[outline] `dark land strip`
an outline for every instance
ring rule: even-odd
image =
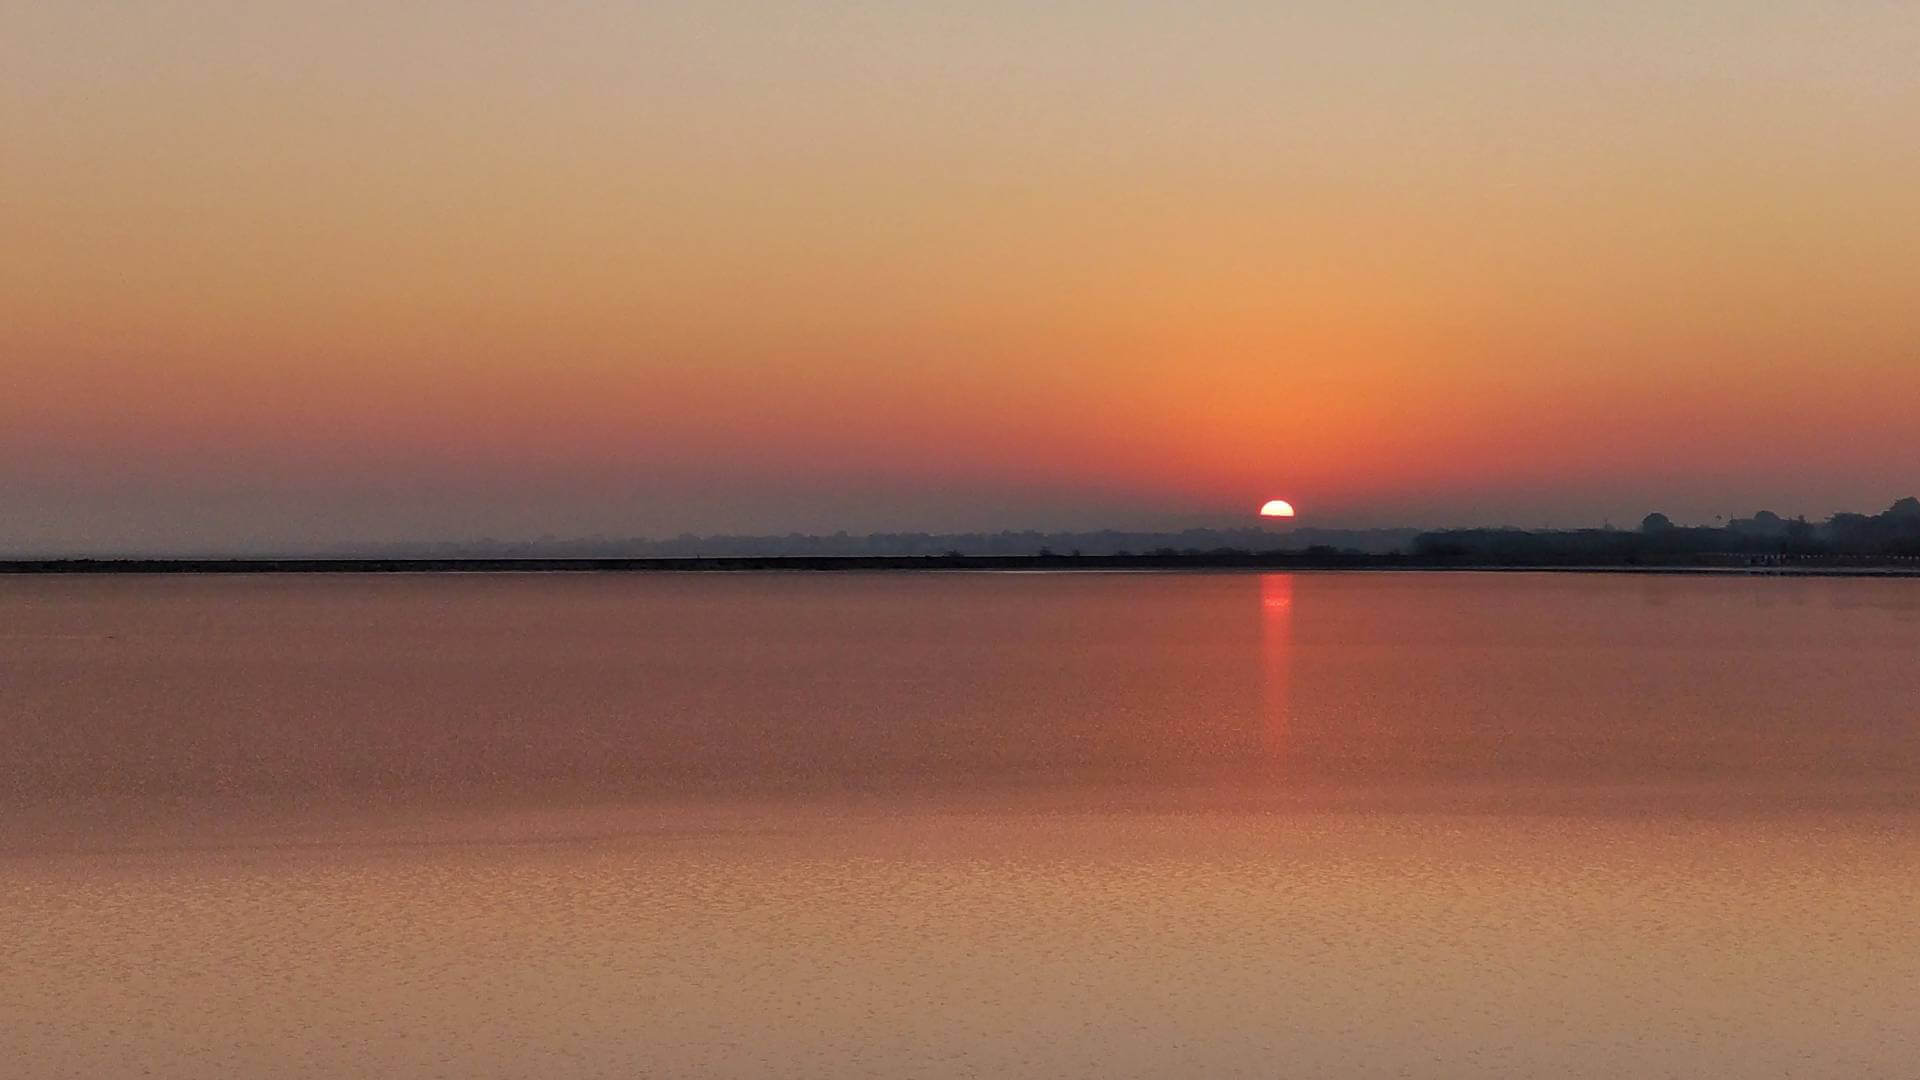
[[[0,560],[0,575],[92,574],[575,573],[802,571],[1240,570],[1643,572],[1647,573],[1730,573],[1802,576],[1920,577],[1920,556],[1883,556],[1704,554],[1607,560],[1580,557],[1503,560],[1482,557],[1277,551],[1271,552],[1220,551],[1118,555],[763,556],[614,558],[101,558]]]

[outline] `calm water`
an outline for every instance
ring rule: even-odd
[[[1912,1077],[1920,1048],[1920,581],[1549,575],[805,575],[0,579],[0,1063],[21,1077],[1245,1076]]]

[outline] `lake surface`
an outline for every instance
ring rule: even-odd
[[[889,574],[0,578],[0,1060],[25,1077],[1003,1077],[1911,1077],[1920,1033],[1920,581],[1581,574]]]

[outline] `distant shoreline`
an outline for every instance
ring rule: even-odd
[[[765,556],[608,558],[126,558],[22,559],[0,560],[0,575],[447,573],[632,573],[789,571],[804,572],[967,570],[983,571],[1218,570],[1354,571],[1468,571],[1723,574],[1848,577],[1920,577],[1920,557],[1695,555],[1665,560],[1602,562],[1587,560],[1510,562],[1472,558],[1297,552],[1240,553],[1212,552],[1194,554],[977,556]]]

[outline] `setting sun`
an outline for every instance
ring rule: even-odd
[[[1259,509],[1260,516],[1265,517],[1291,518],[1295,516],[1295,511],[1292,505],[1284,500],[1275,499],[1267,502]]]

